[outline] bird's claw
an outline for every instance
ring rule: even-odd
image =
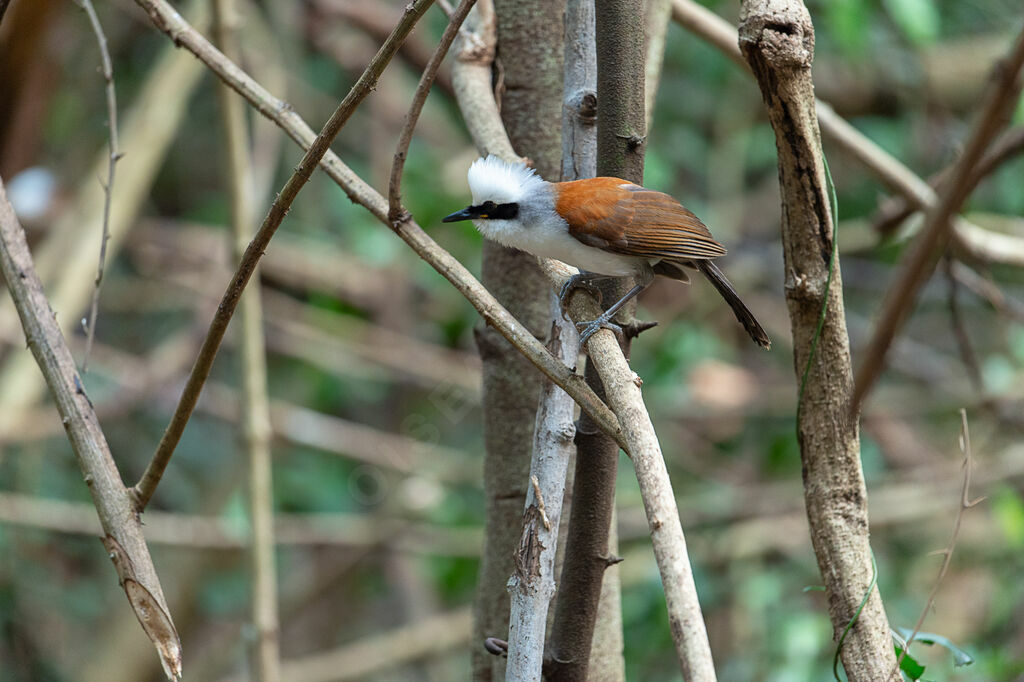
[[[592,279],[582,272],[569,277],[559,292],[559,302],[563,319],[569,319],[567,315],[567,310],[569,299],[576,289],[584,289],[593,295],[600,305],[602,302],[602,293],[599,287],[592,282]]]
[[[609,329],[619,337],[623,337],[623,330],[621,326],[612,322],[604,315],[590,322],[579,322],[575,324],[580,332],[579,342],[581,349],[594,334],[602,329]]]

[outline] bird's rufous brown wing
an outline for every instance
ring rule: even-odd
[[[572,236],[587,245],[626,255],[684,261],[710,259],[725,255],[726,249],[713,238],[708,229],[697,217],[669,195],[641,187],[618,178],[601,177],[557,184],[556,210],[567,222]]]

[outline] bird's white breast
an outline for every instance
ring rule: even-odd
[[[548,211],[534,211],[521,207],[521,217],[515,220],[475,220],[477,227],[484,236],[505,245],[522,250],[537,256],[556,259],[590,272],[613,276],[629,276],[636,275],[644,260],[636,257],[612,253],[584,244],[569,234],[568,224],[552,208]]]

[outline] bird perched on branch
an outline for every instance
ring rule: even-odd
[[[472,220],[484,237],[541,257],[553,258],[578,267],[582,272],[570,278],[559,294],[563,307],[575,287],[593,288],[596,280],[627,276],[636,278],[638,283],[594,321],[579,323],[581,346],[602,327],[622,331],[611,319],[625,303],[649,286],[657,274],[688,283],[687,267],[699,270],[732,308],[735,316],[754,341],[766,349],[770,347],[770,339],[725,276],[712,260],[726,253],[726,249],[713,238],[705,224],[671,196],[617,178],[602,177],[566,182],[548,183],[523,163],[510,163],[492,155],[474,162],[467,173],[474,204],[445,217],[442,222]]]

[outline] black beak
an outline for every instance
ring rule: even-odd
[[[443,218],[441,222],[448,223],[469,220],[479,216],[479,212],[474,210],[474,207],[471,206],[451,214]]]

